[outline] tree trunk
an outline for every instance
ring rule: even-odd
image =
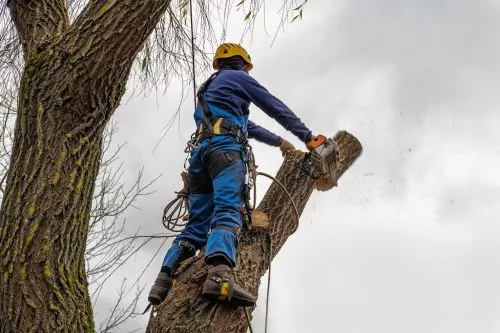
[[[14,143],[0,215],[0,333],[46,332],[94,332],[93,314],[87,286],[84,257],[93,190],[100,163],[104,128],[123,96],[128,76],[136,55],[169,4],[170,0],[151,0],[91,1],[70,27],[64,0],[9,0],[8,4],[23,47],[26,64],[20,84]]]
[[[243,308],[232,309],[204,300],[201,296],[202,287],[207,273],[202,254],[190,259],[179,268],[178,277],[165,302],[158,307],[156,316],[151,318],[148,328],[148,333],[243,333],[247,332],[248,326],[245,313]],[[243,230],[240,240],[237,266],[234,271],[235,280],[256,296],[261,278],[269,267],[270,262],[282,247],[290,235],[294,233],[298,226],[298,222],[292,204],[282,189],[274,182],[265,195],[257,210],[266,214],[270,220],[269,228],[261,229]],[[301,214],[314,188],[314,181],[306,175],[299,167],[299,162],[303,157],[303,153],[298,150],[288,153],[276,177],[287,189]],[[345,172],[360,155],[362,151],[361,145],[355,137],[346,132],[339,132],[335,138],[339,146],[340,158],[336,171],[337,179]]]
[[[82,102],[82,97],[76,90],[82,82],[77,82],[65,71],[60,69],[61,56],[52,49],[29,60],[21,83],[14,144],[6,189],[0,216],[0,269],[2,273],[0,288],[0,332],[93,332],[93,314],[88,292],[84,261],[84,256],[94,183],[98,172],[101,153],[102,133],[107,121],[105,114],[112,114],[105,108],[101,108],[102,116],[84,118],[79,115],[93,113],[89,101]],[[123,94],[123,84],[118,86],[119,95]],[[111,100],[108,96],[100,96],[104,100]]]

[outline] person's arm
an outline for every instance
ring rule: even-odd
[[[248,74],[242,73],[241,87],[242,87],[244,93],[248,96],[249,100],[262,110],[268,115],[274,119],[287,130],[294,134],[296,136],[302,141],[306,143],[311,139],[312,133],[298,117],[280,100],[273,95]]]
[[[281,151],[283,156],[285,156],[286,152],[295,148],[290,142],[286,140],[266,129],[256,124],[249,120],[248,119],[247,129],[248,133],[248,137],[267,144],[271,146],[279,147]]]
[[[247,129],[249,138],[252,138],[260,142],[276,147],[280,146],[282,139],[279,135],[277,135],[270,131],[256,124],[250,120],[248,120]]]

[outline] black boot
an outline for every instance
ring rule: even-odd
[[[172,286],[172,281],[173,281],[171,276],[165,272],[161,271],[158,275],[153,286],[152,287],[149,294],[148,299],[151,304],[156,306],[162,303],[165,299]]]
[[[246,307],[255,305],[256,298],[242,289],[238,284],[236,284],[231,274],[230,267],[226,265],[218,265],[216,266],[209,266],[208,275],[203,287],[202,295],[206,298],[213,301],[224,303],[233,306],[242,306]]]
[[[161,271],[158,275],[153,286],[150,291],[148,299],[152,305],[158,305],[162,303],[165,299],[172,286],[173,282],[173,276],[175,276],[178,266],[185,260],[195,255],[196,249],[194,245],[190,242],[186,240],[179,240],[175,246],[181,247],[181,252],[171,268],[163,266]]]

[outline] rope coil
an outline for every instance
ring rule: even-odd
[[[164,227],[170,231],[177,233],[181,232],[188,223],[188,218],[184,218],[188,216],[187,202],[188,200],[188,193],[183,191],[178,191],[180,192],[175,192],[178,196],[170,202],[164,209],[162,220]]]

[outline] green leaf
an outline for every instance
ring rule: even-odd
[[[251,15],[252,15],[252,11],[249,11],[247,15],[245,17],[244,21],[248,21],[246,20],[250,19]]]
[[[242,0],[235,6],[239,7],[243,5],[245,1],[246,0]]]

